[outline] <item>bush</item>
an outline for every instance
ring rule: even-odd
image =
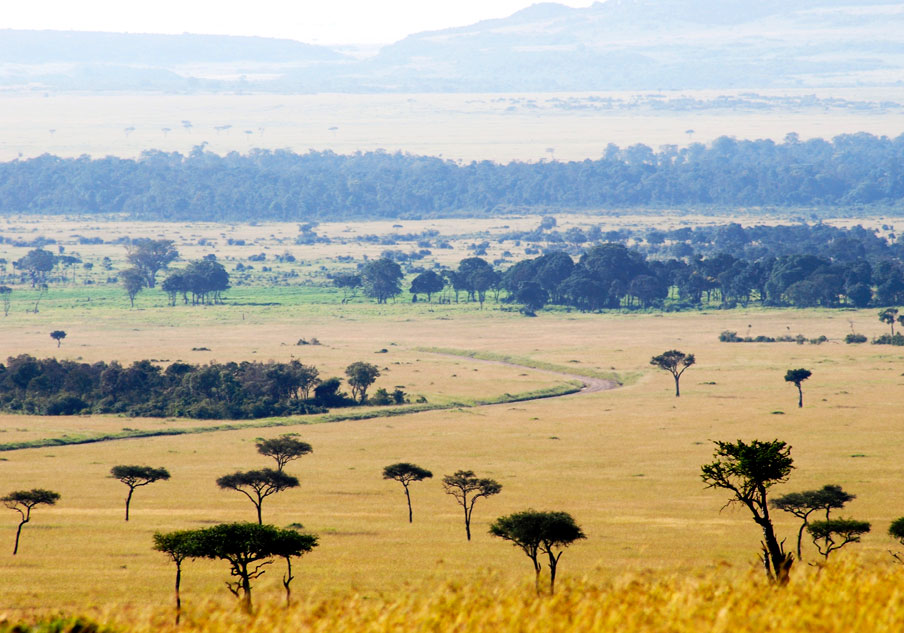
[[[877,338],[873,339],[872,344],[879,344],[899,346],[904,346],[904,337],[901,333],[897,333],[893,336],[885,334]]]
[[[848,344],[857,344],[864,343],[868,340],[865,335],[854,333],[846,335],[844,341]]]
[[[719,338],[719,342],[741,342],[742,340],[735,331],[729,331],[727,330],[720,333]]]

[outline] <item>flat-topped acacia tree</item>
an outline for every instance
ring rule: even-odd
[[[787,584],[794,555],[785,552],[782,544],[778,541],[770,515],[767,494],[769,488],[776,484],[785,482],[793,468],[793,460],[790,455],[790,446],[779,440],[765,442],[757,440],[749,442],[739,440],[735,442],[715,441],[714,462],[703,465],[701,477],[708,488],[717,488],[729,491],[732,495],[727,504],[740,504],[748,509],[763,533],[763,560],[768,578],[779,585]]]
[[[674,379],[675,385],[675,396],[680,397],[680,389],[679,382],[682,374],[691,366],[695,364],[695,358],[694,354],[686,354],[678,350],[669,350],[659,355],[653,356],[649,363],[671,373]]]
[[[467,540],[471,541],[471,532],[470,528],[473,509],[477,500],[482,497],[487,497],[500,493],[502,485],[492,479],[475,477],[473,470],[458,470],[454,474],[444,476],[442,482],[444,490],[447,494],[452,495],[463,508]]]
[[[397,463],[385,467],[383,471],[383,478],[395,480],[399,482],[403,485],[408,507],[409,523],[413,523],[413,515],[409,487],[410,483],[434,477],[432,472],[410,463]]]
[[[831,510],[843,508],[846,503],[854,499],[855,495],[847,493],[839,485],[825,485],[822,489],[788,493],[771,501],[771,506],[789,513],[802,520],[797,539],[797,554],[798,560],[802,559],[801,550],[802,534],[809,525],[809,516],[816,511],[825,511],[825,519],[829,520]]]
[[[14,548],[13,555],[17,554],[19,545],[20,537],[23,526],[31,520],[31,512],[33,508],[39,505],[55,505],[60,498],[60,494],[56,492],[44,489],[25,490],[15,491],[1,498],[0,501],[8,508],[16,511],[21,515],[21,519],[17,529]]]
[[[299,486],[299,480],[295,477],[284,472],[267,468],[259,470],[245,471],[240,471],[218,478],[216,484],[223,489],[231,489],[240,492],[249,498],[255,506],[257,512],[258,524],[262,524],[262,512],[261,508],[264,498],[287,489]]]
[[[179,624],[181,616],[181,595],[180,590],[181,586],[182,564],[186,558],[192,558],[197,557],[195,537],[197,530],[179,530],[164,533],[156,532],[153,536],[155,550],[167,554],[176,566],[175,589],[176,615],[176,624]]]
[[[541,592],[539,584],[541,568],[539,557],[542,553],[547,555],[550,574],[550,594],[554,593],[555,582],[558,563],[566,547],[578,540],[586,538],[582,530],[570,514],[563,512],[543,512],[532,510],[527,510],[498,518],[490,527],[490,534],[511,542],[522,550],[531,559],[535,572],[535,587],[538,594]]]
[[[130,504],[135,488],[147,485],[162,480],[168,480],[171,474],[164,468],[157,468],[148,466],[132,465],[116,465],[111,470],[111,477],[117,479],[128,486],[129,490],[125,502],[125,521],[129,521]]]
[[[802,408],[802,382],[808,379],[813,374],[809,370],[802,368],[792,369],[787,370],[784,380],[795,385],[799,393],[799,400],[798,404],[799,408]]]
[[[276,461],[278,471],[282,471],[287,463],[313,452],[311,445],[305,442],[298,440],[296,434],[285,434],[276,438],[266,439],[259,438],[256,442],[256,446],[259,453],[272,458]]]

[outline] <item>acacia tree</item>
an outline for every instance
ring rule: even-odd
[[[182,564],[186,558],[192,558],[197,557],[196,530],[181,530],[162,533],[157,531],[153,536],[154,544],[153,549],[167,554],[176,565],[175,591],[176,613],[176,624],[179,624],[181,616],[181,595],[180,590],[181,586]]]
[[[153,289],[156,283],[156,273],[178,257],[178,252],[175,247],[173,240],[165,239],[136,239],[126,246],[128,262],[143,275],[147,287]]]
[[[59,348],[63,339],[66,338],[67,334],[65,331],[59,330],[55,330],[50,333],[50,337],[56,341],[57,341],[58,347]]]
[[[365,402],[367,389],[375,382],[376,378],[380,376],[380,371],[375,365],[361,361],[357,361],[349,365],[345,371],[348,383],[352,390],[352,397],[362,404]]]
[[[793,460],[790,455],[790,446],[779,440],[764,442],[755,439],[749,443],[739,440],[735,442],[715,441],[714,462],[701,466],[702,478],[707,487],[728,490],[732,495],[726,505],[738,503],[747,508],[763,532],[763,562],[769,579],[779,584],[786,584],[793,561],[793,555],[785,552],[783,545],[777,540],[769,512],[767,493],[769,488],[776,484],[785,482],[793,468]]]
[[[550,594],[554,593],[554,587],[558,562],[566,547],[578,540],[586,538],[583,532],[571,515],[565,512],[540,512],[532,510],[527,510],[498,518],[490,527],[490,534],[511,542],[528,556],[534,566],[536,592],[540,593],[540,583],[541,564],[538,557],[542,554],[547,554],[550,573]]]
[[[807,528],[819,552],[827,562],[830,553],[852,542],[860,542],[860,535],[870,532],[871,526],[869,522],[850,519],[838,518],[811,522]]]
[[[383,478],[395,480],[399,482],[403,485],[408,507],[409,523],[413,523],[413,516],[409,488],[410,482],[420,481],[433,477],[432,472],[410,463],[397,463],[384,467],[383,472]]]
[[[395,262],[386,258],[382,258],[367,263],[362,269],[360,274],[362,286],[366,295],[377,299],[379,304],[384,304],[389,298],[394,297],[401,293],[401,283],[403,276],[400,266]]]
[[[283,577],[282,582],[286,592],[286,607],[291,606],[291,583],[294,578],[292,571],[292,559],[301,556],[305,553],[309,552],[318,545],[318,537],[314,535],[303,533],[293,529],[288,529],[280,532],[274,552],[276,556],[282,557],[286,561],[287,570]]]
[[[847,493],[839,485],[826,485],[821,489],[789,493],[771,501],[772,507],[782,510],[802,519],[797,538],[797,559],[802,561],[801,548],[802,537],[804,530],[809,526],[809,517],[813,512],[824,510],[828,521],[831,509],[840,509],[848,502],[854,499],[855,495]]]
[[[259,453],[265,456],[271,457],[276,461],[277,467],[277,471],[282,471],[287,463],[313,452],[311,445],[297,439],[297,434],[285,434],[276,438],[266,439],[259,438],[256,442],[256,446]]]
[[[125,502],[125,521],[129,521],[129,516],[130,504],[135,488],[147,485],[162,480],[168,480],[171,474],[164,468],[156,468],[148,466],[132,465],[116,465],[111,470],[111,476],[128,486],[129,490]]]
[[[802,368],[797,369],[791,369],[787,370],[784,380],[787,382],[792,383],[797,387],[799,394],[799,400],[798,404],[799,408],[802,408],[802,382],[809,378],[813,374],[809,370]]]
[[[670,372],[673,376],[675,383],[675,393],[676,397],[680,397],[680,391],[679,384],[680,378],[686,369],[695,364],[695,358],[694,354],[689,354],[676,350],[669,350],[659,355],[653,356],[650,361],[650,364]]]
[[[440,274],[433,270],[428,270],[419,274],[412,280],[409,291],[415,297],[419,294],[427,294],[428,302],[431,301],[432,294],[442,292],[446,284],[445,280]]]
[[[458,470],[454,474],[444,476],[442,482],[445,493],[453,496],[463,508],[467,540],[471,540],[470,524],[474,506],[477,500],[482,497],[488,497],[499,493],[503,487],[493,479],[484,478],[480,479],[475,476],[473,471],[467,470]]]
[[[891,333],[892,339],[895,334],[894,329],[894,325],[899,312],[897,308],[887,308],[882,310],[878,313],[878,317],[881,322],[889,324],[891,329]]]
[[[262,515],[261,508],[263,500],[269,496],[287,489],[299,486],[299,482],[297,478],[280,471],[268,469],[254,470],[244,472],[240,471],[218,478],[216,482],[221,489],[230,489],[240,492],[250,499],[255,506],[257,512],[258,524],[262,524]]]
[[[146,274],[136,267],[132,267],[122,271],[119,275],[120,281],[130,300],[130,307],[134,307],[134,300],[137,295],[146,285]]]
[[[16,511],[21,515],[21,519],[17,529],[14,548],[13,555],[17,554],[21,532],[24,525],[30,521],[32,509],[39,505],[55,505],[60,498],[60,494],[56,492],[44,489],[25,490],[15,491],[1,498],[0,501],[8,508]]]
[[[231,565],[230,574],[237,580],[226,583],[231,593],[242,600],[245,611],[250,613],[252,609],[251,581],[261,576],[265,571],[264,567],[272,563],[272,558],[277,556],[289,559],[300,556],[317,545],[317,537],[292,530],[279,529],[271,525],[248,523],[231,523],[218,525],[195,531],[192,555],[212,559],[226,560]]]

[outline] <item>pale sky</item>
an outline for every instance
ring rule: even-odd
[[[535,0],[179,0],[1,0],[0,28],[157,33],[194,33],[244,35],[287,38],[314,44],[364,44],[391,43],[415,32],[465,25],[484,19],[505,17],[538,1]],[[589,7],[594,0],[558,0],[559,4],[575,7]]]

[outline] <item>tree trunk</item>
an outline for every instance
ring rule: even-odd
[[[13,555],[17,554],[22,527],[28,522],[28,518],[19,523],[16,534]]]
[[[134,488],[130,487],[127,497],[125,505],[125,521],[129,522],[129,517],[130,503],[134,490]]]
[[[181,616],[181,596],[180,592],[181,582],[181,561],[177,563],[177,571],[175,583],[176,611],[176,622],[177,626],[180,622]]]
[[[413,516],[409,490],[407,486],[405,486],[405,492],[408,506],[409,514],[409,523],[413,523]]]
[[[246,613],[252,613],[252,608],[251,589],[249,577],[248,577],[247,572],[242,578],[243,602],[243,606]]]
[[[802,389],[800,385],[798,383],[799,398],[799,402],[798,404],[799,408],[802,408]]]
[[[680,397],[680,390],[679,386],[680,376],[676,375],[675,376],[675,385],[676,391],[675,395],[676,397]]]
[[[467,506],[465,506],[465,523],[467,539],[469,541],[471,540],[470,521],[470,514],[468,513]]]
[[[259,525],[262,525],[262,501],[260,501],[256,504],[257,516]]]
[[[285,588],[286,592],[286,607],[291,606],[291,591],[290,584],[293,579],[291,567],[291,557],[286,556],[287,568],[287,573],[283,580],[283,584]]]

